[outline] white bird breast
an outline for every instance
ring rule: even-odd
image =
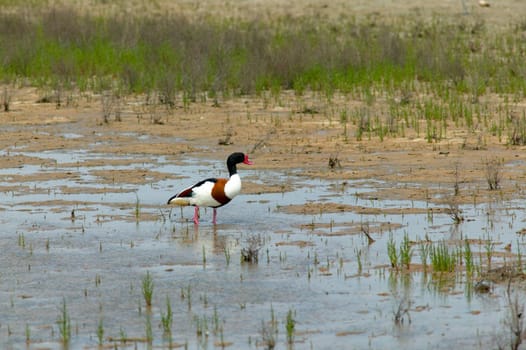
[[[241,192],[241,183],[240,176],[237,174],[233,174],[229,179],[229,180],[225,185],[225,190],[224,188],[225,193],[228,198],[232,199],[236,196]]]

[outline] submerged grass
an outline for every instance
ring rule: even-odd
[[[71,320],[68,312],[65,298],[64,297],[62,304],[59,317],[57,323],[62,343],[67,348],[69,344],[71,337]]]
[[[290,345],[294,343],[294,337],[296,320],[294,318],[295,313],[293,309],[289,309],[287,313],[285,325],[287,338],[287,343]]]
[[[101,318],[98,323],[96,332],[97,336],[98,344],[100,346],[102,346],[104,341],[104,326],[103,319]]]
[[[170,338],[171,340],[172,334],[173,314],[170,300],[168,296],[166,298],[166,313],[161,313],[161,323],[163,330],[163,334]]]

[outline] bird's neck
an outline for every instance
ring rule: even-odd
[[[236,164],[228,164],[228,166],[229,176],[232,177],[232,176],[237,174],[237,169]]]

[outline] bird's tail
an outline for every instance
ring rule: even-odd
[[[178,197],[174,196],[168,200],[167,204],[182,206],[189,206],[191,205],[190,200],[190,198],[184,197]]]

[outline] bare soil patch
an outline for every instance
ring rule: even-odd
[[[347,137],[342,137],[343,127],[331,111],[352,102],[352,97],[342,95],[330,100],[316,94],[297,96],[292,92],[283,92],[278,98],[252,97],[240,97],[222,101],[218,107],[211,101],[196,102],[185,108],[177,108],[167,111],[163,125],[138,120],[131,107],[135,100],[129,99],[130,107],[123,107],[122,121],[112,121],[108,124],[102,123],[101,106],[94,98],[86,99],[78,95],[75,105],[58,108],[53,104],[35,103],[40,93],[32,88],[19,90],[15,96],[24,96],[12,111],[0,113],[0,121],[4,127],[0,140],[4,154],[0,158],[0,168],[11,168],[31,164],[49,168],[57,165],[52,161],[36,156],[10,153],[79,150],[104,154],[108,158],[97,159],[82,165],[93,166],[102,164],[115,165],[142,161],[152,155],[165,156],[168,161],[176,163],[188,156],[221,160],[234,151],[248,152],[255,162],[254,169],[293,170],[307,177],[340,180],[377,179],[390,185],[362,195],[369,198],[429,200],[441,203],[447,202],[452,195],[454,183],[458,181],[460,192],[455,198],[456,203],[469,203],[485,201],[491,198],[511,198],[522,193],[522,186],[526,179],[526,155],[523,147],[509,147],[504,140],[489,134],[484,135],[486,147],[479,149],[465,148],[465,142],[457,139],[454,125],[443,140],[431,143],[408,132],[404,136],[381,139],[374,137],[360,141],[354,137],[356,125],[347,125]],[[165,174],[143,170],[128,175],[118,170],[96,171],[102,183],[117,181],[154,181],[164,178],[173,178],[184,174]],[[492,158],[502,159],[503,164],[500,191],[487,191],[484,161]],[[293,186],[285,179],[266,179],[266,184],[247,183],[247,193],[284,192]],[[22,175],[7,180],[19,183],[71,176],[76,174],[58,173],[45,171],[32,176]],[[311,205],[296,211],[365,210],[352,207],[315,208]],[[302,113],[299,106],[314,106],[322,112],[316,114]],[[341,167],[335,170],[329,166],[329,159],[337,155]],[[68,122],[50,122],[50,118],[57,115]],[[130,157],[125,160],[113,158],[112,154]],[[458,179],[455,176],[455,167],[461,163]],[[230,144],[219,144],[229,134]],[[466,135],[468,139],[477,135]],[[67,136],[74,132],[76,137]],[[70,165],[77,162],[71,159]]]

